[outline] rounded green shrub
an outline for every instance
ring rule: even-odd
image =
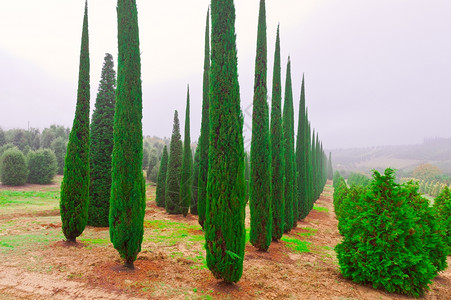
[[[18,186],[26,184],[28,172],[26,160],[24,155],[18,148],[12,148],[5,151],[2,156],[0,160],[0,168],[1,180],[4,185]]]
[[[42,149],[37,151],[30,151],[28,155],[28,168],[29,172],[28,177],[28,183],[45,184],[50,184],[57,172],[57,160],[55,155],[53,151],[49,149]]]
[[[362,174],[358,173],[351,173],[348,177],[347,182],[349,186],[360,186],[367,187],[370,183],[370,179],[366,176]]]
[[[431,253],[431,246],[426,244],[436,237],[431,234],[424,221],[427,216],[422,214],[422,210],[416,211],[410,197],[411,191],[406,187],[395,183],[393,170],[387,169],[383,176],[376,171],[373,176],[374,178],[369,188],[361,197],[357,197],[355,202],[352,206],[354,217],[347,219],[348,224],[342,242],[335,247],[342,275],[358,283],[371,284],[375,288],[381,288],[391,292],[399,293],[417,297],[423,295],[431,281],[437,275],[437,268],[434,263],[435,259]]]

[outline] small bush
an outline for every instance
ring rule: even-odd
[[[49,149],[42,149],[37,151],[31,151],[28,155],[28,167],[29,171],[28,180],[29,183],[44,184],[50,184],[57,172],[57,160],[55,155],[53,151]]]
[[[436,250],[437,233],[430,229],[434,227],[433,220],[427,220],[429,216],[423,202],[411,188],[395,183],[393,170],[387,169],[384,175],[374,172],[374,178],[369,188],[360,196],[354,198],[354,205],[349,205],[349,209],[353,210],[347,221],[347,225],[342,242],[335,247],[342,275],[358,283],[371,284],[375,288],[382,288],[390,292],[394,292],[418,297],[424,294],[432,280],[437,274],[439,268],[440,254]]]
[[[26,184],[27,179],[28,171],[25,157],[21,151],[17,148],[13,148],[5,151],[2,156],[0,160],[0,169],[1,179],[2,183],[6,185],[18,186]]]
[[[333,177],[333,187],[334,189],[337,188],[339,182],[342,177],[339,171],[335,171]]]
[[[346,197],[349,190],[345,181],[344,178],[340,177],[337,182],[337,186],[334,190],[333,197],[333,202],[334,208],[337,218],[340,218],[341,210],[340,208],[343,201]]]

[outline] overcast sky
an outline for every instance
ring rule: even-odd
[[[306,99],[312,125],[318,131],[326,149],[382,145],[421,143],[424,137],[451,137],[451,0],[267,0],[268,68],[268,95],[271,95],[272,72],[276,27],[280,22],[282,57],[282,76],[284,82],[287,58],[291,54],[296,121],[298,112],[300,86],[303,72],[306,80]],[[84,0],[0,0],[0,126],[6,129],[14,127],[26,128],[29,121],[32,127],[43,128],[55,123],[71,126],[75,107]],[[188,1],[184,0],[162,1],[137,0],[142,60],[144,134],[169,137],[172,129],[173,110],[179,110],[183,129],[187,83],[191,93],[191,140],[197,141],[200,131],[200,123],[205,17],[210,0]],[[246,138],[250,139],[251,109],[259,0],[235,0],[239,77]],[[116,0],[90,0],[88,4],[91,66],[91,108],[94,106],[104,55],[108,51],[117,60]]]

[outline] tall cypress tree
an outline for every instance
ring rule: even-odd
[[[165,205],[166,211],[170,214],[178,214],[182,213],[181,203],[180,199],[180,191],[181,183],[180,185],[181,174],[183,155],[183,145],[181,140],[179,120],[177,111],[175,111],[174,116],[173,128],[171,140],[170,144],[169,159],[168,163],[166,183],[165,194]]]
[[[293,209],[294,193],[294,178],[295,174],[294,161],[294,115],[292,91],[291,70],[291,62],[289,57],[288,60],[286,75],[286,80],[285,95],[283,111],[283,120],[284,142],[284,151],[285,156],[284,160],[285,164],[285,186],[284,191],[285,197],[285,218],[284,231],[289,232],[293,227],[295,222]]]
[[[113,130],[115,103],[116,74],[114,68],[113,57],[108,52],[105,56],[101,76],[95,107],[92,117],[91,128],[90,153],[90,183],[88,219],[88,224],[92,226],[106,227],[109,223],[109,211],[111,191],[111,159],[113,148]]]
[[[197,204],[199,224],[204,227],[206,209],[207,189],[209,146],[209,131],[210,127],[209,114],[209,90],[210,54],[210,37],[209,10],[208,10],[206,19],[205,40],[203,86],[203,98],[202,111],[201,132],[199,140],[200,153],[199,156],[199,167],[198,190],[198,200]]]
[[[235,27],[235,8],[233,0],[212,0],[211,5],[212,26],[210,86],[210,131],[209,164],[207,192],[206,220],[204,226],[205,232],[207,259],[207,265],[216,278],[220,278],[229,283],[238,281],[242,277],[245,242],[245,194],[244,157],[243,124],[242,113],[240,107],[240,99],[237,66],[237,57]]]
[[[168,155],[167,146],[165,145],[163,149],[163,152],[161,160],[160,165],[157,181],[156,194],[156,205],[159,207],[165,207],[165,196],[166,184],[166,180],[168,165]]]
[[[64,175],[61,187],[60,212],[62,223],[62,230],[68,242],[75,242],[77,237],[81,235],[87,223],[88,218],[89,188],[89,141],[90,137],[89,124],[90,102],[90,73],[88,23],[88,9],[86,0],[85,6],[81,45],[79,72],[79,77],[76,109],[72,129],[70,133],[65,160]]]
[[[273,73],[272,94],[271,117],[271,134],[272,164],[272,203],[273,223],[272,240],[279,240],[283,234],[285,218],[284,217],[285,210],[284,189],[284,157],[283,138],[281,97],[282,99],[281,74],[280,41],[279,27],[278,25],[277,30]]]
[[[133,264],[141,248],[144,230],[144,219],[146,203],[145,186],[145,181],[142,170],[143,144],[142,131],[142,111],[141,66],[139,43],[139,36],[136,0],[118,0],[117,5],[118,27],[118,75],[116,95],[116,106],[114,122],[114,142],[112,160],[112,180],[109,223],[110,227],[110,238],[114,246],[125,261],[125,266],[131,269],[135,268]]]
[[[181,180],[180,193],[182,214],[186,217],[188,213],[192,199],[193,193],[192,194],[193,171],[193,159],[191,147],[190,132],[190,103],[189,88],[188,86],[187,95],[186,111],[185,124],[185,130],[183,156],[182,161]]]
[[[299,209],[298,219],[301,220],[307,216],[309,212],[309,208],[307,196],[308,186],[308,170],[307,166],[308,162],[308,148],[307,131],[308,121],[306,117],[305,92],[305,88],[304,77],[303,75],[301,90],[299,109],[298,130],[297,140],[296,147],[296,166],[298,171],[297,192],[297,198]]]
[[[197,146],[196,149],[194,157],[193,172],[193,180],[192,187],[193,195],[192,200],[190,204],[190,210],[191,214],[196,215],[198,215],[198,189],[199,169],[200,148],[201,147]]]
[[[255,65],[255,74],[252,125],[251,160],[250,203],[250,241],[252,245],[260,250],[266,251],[269,247],[272,237],[272,232],[271,191],[271,155],[269,131],[269,122],[267,98],[267,52],[266,29],[266,19],[265,0],[260,0],[257,42],[257,51]]]
[[[333,178],[333,169],[331,157],[331,152],[329,152],[329,156],[327,168],[327,178],[328,180],[332,180]]]

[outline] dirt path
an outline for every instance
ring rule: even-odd
[[[67,280],[44,274],[40,274],[23,271],[13,267],[3,267],[0,276],[0,299],[88,299],[119,299],[123,300],[138,299],[128,295],[110,292],[101,288],[96,288],[88,284]]]

